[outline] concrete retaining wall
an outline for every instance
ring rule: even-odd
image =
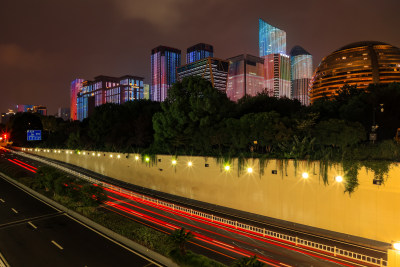
[[[260,176],[259,160],[250,160],[247,165],[253,167],[253,173],[247,173],[245,169],[242,174],[238,175],[237,162],[233,162],[231,168],[228,172],[212,158],[196,157],[179,157],[175,166],[171,164],[172,156],[158,155],[155,163],[144,163],[142,159],[136,160],[134,155],[103,152],[82,151],[78,153],[63,150],[46,152],[40,151],[29,151],[32,153],[69,163],[115,178],[140,186],[188,198],[275,218],[324,229],[389,243],[395,240],[400,240],[400,167],[397,163],[392,165],[384,185],[379,186],[372,184],[374,173],[365,169],[361,169],[358,176],[360,184],[354,193],[350,196],[344,193],[344,184],[335,181],[335,175],[344,175],[343,170],[340,166],[329,168],[329,185],[325,185],[319,177],[319,171],[318,164],[299,163],[298,167],[294,168],[294,162],[289,161],[286,169],[281,167],[280,161],[270,160],[264,170],[264,174]],[[310,175],[308,179],[301,178],[304,171]],[[278,174],[272,174],[272,170],[277,170]],[[188,166],[188,161],[192,161],[192,166]]]

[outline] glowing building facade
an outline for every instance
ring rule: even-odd
[[[264,87],[269,96],[274,97],[284,97],[291,98],[291,92],[290,59],[288,55],[282,54],[270,54],[263,57],[264,59],[264,72],[265,82]]]
[[[227,84],[226,93],[229,99],[233,101],[237,101],[246,95],[253,96],[264,91],[264,72],[263,68],[264,64],[264,60],[258,57],[246,54],[233,57],[228,59],[229,63],[229,67],[228,78]]]
[[[176,68],[181,65],[181,50],[164,46],[159,46],[151,50],[151,100],[161,102],[165,100],[169,87],[177,80],[176,73]]]
[[[286,32],[275,27],[267,23],[261,19],[259,19],[259,56],[264,59],[264,88],[269,95],[275,97],[286,97],[291,98],[290,66],[290,58],[286,54]]]
[[[117,78],[118,77],[102,76],[96,76],[94,81],[83,81],[81,90],[78,92],[77,101],[77,119],[81,121],[91,115],[94,110],[94,108],[103,104],[108,103],[122,104],[128,101],[132,101],[142,99],[144,99],[144,91],[143,78],[135,76],[127,75]]]
[[[259,19],[259,56],[261,57],[272,54],[286,54],[286,32],[267,23],[261,19]]]
[[[77,120],[77,96],[79,92],[80,92],[82,88],[82,84],[84,81],[84,79],[80,79],[78,78],[71,82],[70,91],[70,115],[71,120]]]
[[[228,69],[229,69],[229,62],[225,60],[209,57],[185,65],[177,68],[178,80],[182,80],[184,77],[193,76],[197,76],[206,79],[211,82],[213,87],[221,91],[225,92],[226,90]]]
[[[187,49],[186,60],[186,64],[189,64],[202,59],[209,57],[213,57],[213,46],[208,44],[203,43],[199,43]]]
[[[291,84],[292,98],[300,101],[304,105],[309,105],[310,101],[309,100],[309,88],[310,83],[313,73],[312,59],[312,55],[305,50],[301,46],[296,46],[292,48],[290,53],[291,71]]]
[[[345,85],[355,85],[360,89],[366,89],[370,84],[374,84],[400,82],[400,49],[391,45],[382,42],[370,41],[364,41],[350,44],[335,51],[323,59],[317,68],[312,78],[310,96],[311,103],[320,98],[324,97],[331,98],[335,96],[336,92]]]

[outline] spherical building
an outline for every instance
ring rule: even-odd
[[[345,85],[357,85],[357,88],[364,89],[368,87],[371,83],[375,84],[384,83],[400,82],[400,49],[391,45],[381,42],[367,41],[350,44],[339,49],[329,55],[323,59],[315,71],[311,82],[310,97],[311,102],[323,97],[333,97],[338,89],[342,88]]]

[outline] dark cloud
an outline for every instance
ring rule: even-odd
[[[256,0],[85,0],[56,1],[52,0],[17,0],[4,2],[0,11],[0,111],[4,111],[14,104],[42,104],[48,106],[51,115],[59,106],[69,106],[69,85],[72,80],[78,77],[90,79],[99,74],[116,75],[130,74],[143,76],[149,84],[150,64],[150,50],[157,45],[163,44],[181,49],[184,55],[186,48],[198,42],[206,42],[214,45],[216,57],[225,58],[243,53],[258,54],[258,18],[262,18],[269,23],[286,31],[287,35],[288,53],[294,45],[301,45],[314,56],[314,66],[318,64],[322,58],[338,48],[352,42],[364,40],[374,40],[386,42],[399,47],[400,39],[398,32],[400,25],[397,15],[400,5],[399,0],[325,0],[282,1]]]

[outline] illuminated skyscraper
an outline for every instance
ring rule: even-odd
[[[227,59],[230,63],[229,66],[228,79],[226,92],[229,99],[233,101],[237,101],[246,95],[253,96],[264,91],[264,72],[263,68],[264,64],[264,59],[251,55],[245,54],[234,57]]]
[[[185,65],[177,68],[178,80],[182,80],[184,77],[193,76],[201,77],[211,82],[213,87],[221,91],[225,92],[226,90],[228,69],[229,67],[229,63],[228,61],[210,57],[209,57]]]
[[[309,105],[310,102],[309,97],[309,87],[311,79],[313,74],[312,59],[312,55],[310,54],[300,46],[296,46],[292,48],[290,53],[291,63],[291,77],[292,95],[293,99],[297,99],[304,105]]]
[[[167,92],[169,88],[177,79],[176,74],[176,68],[181,65],[181,50],[164,46],[159,46],[151,50],[151,81],[152,79],[151,88],[151,100],[160,102],[164,101],[167,96]]]
[[[286,32],[275,27],[267,23],[261,19],[259,19],[259,56],[262,57],[271,54],[286,54]]]
[[[288,55],[282,54],[270,54],[263,57],[264,59],[264,71],[265,83],[264,87],[269,96],[278,97],[284,97],[291,98],[291,92],[290,69],[290,59]]]
[[[290,68],[290,58],[286,54],[286,32],[275,27],[267,23],[261,19],[259,19],[259,56],[264,59],[264,74],[265,82],[264,87],[270,96],[279,97],[286,97],[291,98]]]
[[[71,82],[70,91],[70,112],[71,120],[77,120],[77,97],[78,93],[82,88],[82,84],[84,81],[84,79],[75,79],[75,80]]]
[[[208,57],[213,57],[213,46],[208,44],[203,43],[199,43],[187,49],[186,60],[186,64],[188,64],[199,60]]]

